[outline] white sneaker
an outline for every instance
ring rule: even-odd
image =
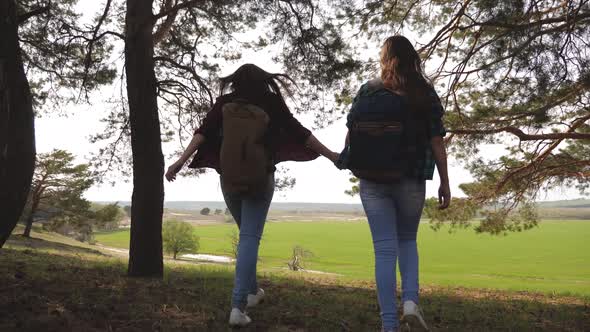
[[[248,317],[246,313],[241,311],[237,308],[233,308],[230,314],[229,321],[229,325],[234,326],[238,326],[243,327],[249,325],[252,321],[250,317]]]
[[[265,293],[263,289],[259,288],[257,292],[257,294],[249,294],[247,297],[247,308],[250,308],[255,306],[262,302],[263,299],[265,295]]]
[[[421,327],[428,331],[428,327],[423,317],[422,309],[414,302],[409,300],[403,303],[403,309],[402,322],[403,322],[409,325],[409,327]]]

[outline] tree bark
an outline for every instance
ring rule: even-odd
[[[30,238],[30,234],[32,229],[33,220],[33,216],[32,214],[27,217],[27,221],[25,229],[23,233],[24,238],[25,237]]]
[[[30,233],[32,229],[32,227],[34,215],[37,211],[40,202],[40,198],[34,194],[33,193],[31,209],[30,213],[27,217],[26,221],[27,221],[24,233],[23,234],[24,237],[30,237]]]
[[[18,20],[15,0],[2,0],[0,4],[0,248],[4,245],[17,223],[24,209],[31,184],[35,163],[34,113],[32,107],[32,99],[29,84],[23,66],[18,39]]]
[[[154,47],[152,33],[154,23],[152,9],[153,0],[127,0],[125,51],[125,63],[130,119],[131,140],[133,161],[133,184],[130,246],[128,275],[140,277],[163,277],[162,224],[164,189],[163,185],[164,161],[161,145],[160,126],[158,114],[153,54]]]

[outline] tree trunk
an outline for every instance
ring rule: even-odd
[[[32,229],[33,220],[33,216],[32,214],[28,216],[27,219],[26,227],[23,233],[23,236],[29,238],[30,238],[30,234]]]
[[[27,217],[27,221],[25,230],[23,234],[24,237],[30,237],[30,233],[32,229],[33,219],[34,215],[37,211],[40,202],[40,198],[33,194],[32,200],[32,204],[30,213]]]
[[[158,114],[153,54],[154,46],[152,36],[153,23],[152,4],[153,0],[127,0],[125,54],[125,63],[130,119],[131,139],[133,162],[133,183],[130,248],[128,272],[128,276],[151,277],[163,277],[162,231],[162,222],[164,191],[163,185],[164,161],[161,145],[160,126]]]
[[[0,248],[4,245],[17,223],[22,213],[26,203],[32,180],[35,162],[34,116],[30,89],[23,65],[18,42],[18,28],[16,10],[16,4],[14,0],[1,0],[0,5]]]

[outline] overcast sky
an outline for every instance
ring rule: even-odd
[[[77,162],[85,162],[91,153],[97,148],[88,142],[88,137],[100,131],[103,127],[99,120],[107,111],[104,105],[99,102],[91,106],[85,105],[73,106],[70,117],[45,117],[37,119],[36,128],[37,152],[44,153],[56,148],[68,150],[77,156]],[[274,200],[280,202],[321,202],[360,203],[359,198],[346,195],[344,191],[350,187],[348,171],[338,171],[329,160],[319,157],[316,161],[302,163],[290,162],[280,164],[288,167],[292,176],[296,178],[297,184],[293,189],[283,193],[276,193]],[[219,184],[218,174],[214,171],[210,171],[198,178],[179,178],[173,183],[165,182],[165,201],[181,200],[198,200],[219,201],[223,200]],[[94,201],[130,201],[132,189],[131,179],[121,179],[115,186],[105,185],[92,187],[85,195],[87,199]],[[328,127],[314,132],[317,138],[334,151],[342,151],[346,131],[345,120],[341,119]],[[241,62],[222,67],[222,76],[232,72],[240,65],[247,62],[253,63],[269,71],[280,71],[280,66],[271,62],[269,53],[259,54],[245,54]],[[469,173],[451,157],[449,171],[452,194],[456,196],[464,196],[457,185],[471,180]],[[575,190],[564,189],[551,192],[540,199],[547,200],[575,198],[579,196]],[[486,158],[493,158],[502,155],[505,150],[500,146],[489,146],[484,149]],[[427,196],[436,196],[439,183],[436,171],[434,180],[427,183]],[[91,2],[85,1],[83,6],[86,13],[102,6],[101,2]],[[310,129],[313,123],[312,118],[298,115],[298,119]],[[164,145],[165,152],[170,152],[171,146]],[[373,57],[378,57],[378,49],[374,49]],[[175,160],[166,160],[166,167]]]

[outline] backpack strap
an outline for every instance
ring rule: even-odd
[[[237,98],[233,100],[228,102],[229,103],[234,103],[247,104],[251,103],[250,101],[244,98]]]

